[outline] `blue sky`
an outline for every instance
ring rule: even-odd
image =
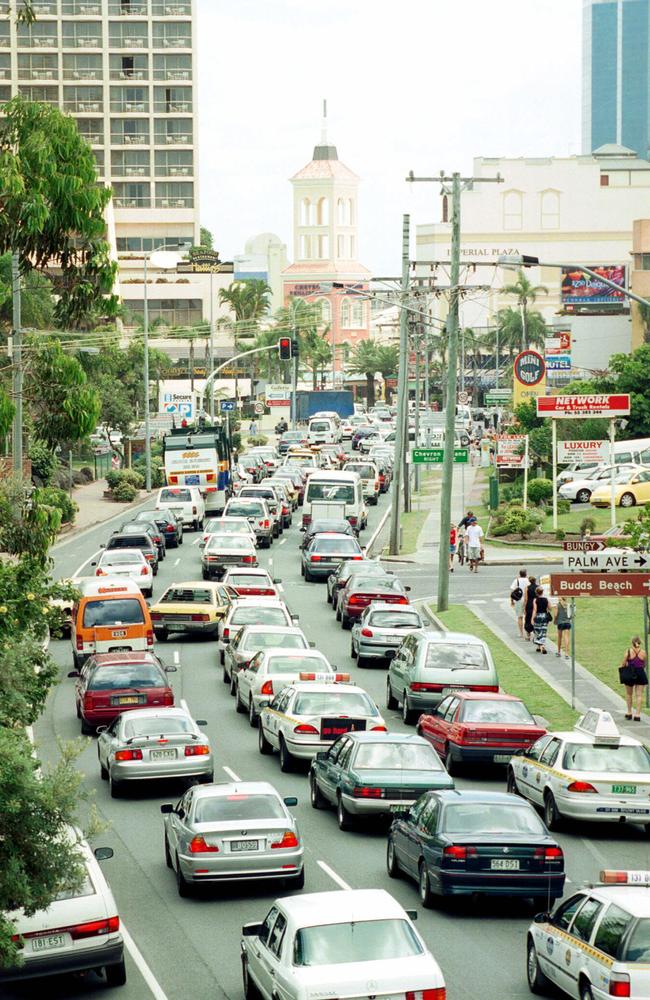
[[[565,155],[580,152],[581,0],[353,0],[197,0],[199,40],[199,145],[202,222],[212,229],[224,260],[243,250],[245,239],[261,231],[275,231],[291,248],[291,193],[288,178],[309,160],[319,134],[322,97],[328,98],[329,132],[341,159],[362,178],[359,220],[360,259],[377,274],[399,274],[402,212],[410,211],[413,225],[436,220],[433,202],[436,186],[404,184],[407,171],[428,175],[458,169],[469,173],[474,155]]]

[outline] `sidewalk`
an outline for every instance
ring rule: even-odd
[[[126,519],[129,511],[142,505],[148,496],[143,490],[137,499],[130,503],[120,503],[104,498],[104,491],[108,488],[105,479],[99,479],[85,486],[77,487],[72,494],[72,498],[79,508],[73,525],[63,528],[56,543],[66,540],[83,531],[106,521],[123,513]]]

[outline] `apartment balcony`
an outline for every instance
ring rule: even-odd
[[[164,102],[155,102],[154,107],[155,113],[177,113],[190,114],[192,111],[192,103],[188,101]]]
[[[57,3],[53,0],[48,1],[46,0],[34,0],[36,1],[32,4],[34,13],[37,17],[47,15],[55,15],[58,13],[57,8]]]
[[[128,166],[122,169],[113,169],[114,176],[139,177],[144,177],[149,175],[149,168],[142,166]]]
[[[162,47],[167,48],[191,48],[191,41],[189,36],[186,37],[166,38],[162,39]],[[159,43],[154,43],[155,45],[159,45]]]
[[[192,143],[192,135],[188,133],[177,134],[169,134],[163,137],[161,136],[157,136],[155,141],[158,145],[162,144],[171,145],[187,145]]]
[[[102,74],[100,70],[94,69],[87,69],[74,70],[66,69],[63,73],[64,80],[87,81],[102,80]]]
[[[157,2],[153,2],[153,16],[160,16],[172,17],[183,16],[191,16],[191,2],[183,2],[173,3]]]
[[[20,79],[37,80],[51,80],[58,79],[58,71],[51,69],[33,69],[18,73]],[[2,75],[2,71],[0,71],[0,76]]]
[[[121,36],[116,38],[111,36],[109,39],[109,47],[112,49],[142,49],[147,46],[148,38],[141,36],[137,36],[131,37]]]
[[[147,75],[146,71],[141,69],[139,70],[133,69],[135,70],[112,70],[109,77],[113,80],[121,80],[125,81],[142,80],[146,79]]]
[[[144,113],[148,112],[148,102],[146,101],[135,102],[119,101],[112,101],[110,108],[111,112],[116,113],[121,113],[125,112],[132,113]]]
[[[10,44],[10,39],[9,35],[0,35],[0,48],[9,48]]]
[[[85,101],[70,101],[68,102],[64,102],[64,110],[71,113],[92,113],[97,114],[102,112],[102,103],[93,101],[89,102]]]
[[[1,68],[0,69],[0,80],[7,80],[11,78],[11,74],[9,69]]]
[[[113,200],[115,208],[129,209],[127,208],[151,208],[151,197],[132,198],[116,197],[114,195]]]
[[[76,37],[73,42],[67,42],[64,38],[64,45],[69,44],[67,45],[73,44],[79,48],[102,48],[102,40],[100,36],[83,36],[81,37]]]
[[[118,2],[113,2],[109,4],[109,16],[113,17],[118,16],[138,16],[142,17],[147,15],[147,2],[132,3],[125,7]]]
[[[102,10],[101,0],[94,2],[91,0],[64,0],[62,12],[64,16],[70,15],[81,16],[92,16],[94,17],[101,16]]]
[[[172,166],[158,170],[158,176],[183,177],[189,177],[193,175],[193,168],[189,166]]]
[[[194,208],[194,199],[190,197],[182,198],[157,198],[155,200],[155,207],[166,209],[175,209]]]
[[[146,133],[137,133],[135,134],[126,134],[119,136],[113,135],[111,139],[112,144],[122,145],[144,145],[148,144],[149,140]]]
[[[56,36],[38,36],[23,40],[19,40],[18,45],[34,48],[56,48],[57,44],[57,40]]]

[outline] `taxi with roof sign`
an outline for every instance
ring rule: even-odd
[[[650,871],[600,871],[600,882],[586,885],[559,904],[552,913],[545,912],[536,915],[527,935],[527,978],[531,992],[547,996],[554,984],[567,995],[578,1000],[603,1000],[614,997],[643,999],[650,996]]]
[[[650,834],[650,754],[644,745],[637,740],[621,734],[609,712],[591,708],[579,721],[573,731],[549,733],[540,738],[527,750],[517,751],[508,764],[508,791],[525,796],[534,804],[543,808],[545,821],[549,829],[556,829],[563,818],[588,821],[642,824]]]
[[[154,634],[149,609],[138,586],[132,580],[115,577],[90,578],[80,581],[80,595],[72,609],[70,634],[74,667],[78,670],[88,657],[96,653],[126,652],[151,649],[154,642]]]
[[[344,733],[361,731],[386,732],[386,724],[376,705],[364,689],[350,683],[350,674],[301,673],[299,681],[289,684],[267,705],[262,708],[259,715],[259,752],[267,755],[279,750],[281,771],[288,772],[292,770],[297,759],[312,760],[317,753],[328,749]]]
[[[326,681],[335,672],[325,656],[315,649],[285,648],[280,645],[258,650],[247,663],[241,663],[241,669],[234,674],[235,706],[238,712],[248,712],[249,720],[252,727],[257,727],[260,709],[272,700],[285,687],[303,676],[318,677]]]

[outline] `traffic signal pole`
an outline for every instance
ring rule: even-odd
[[[410,231],[410,216],[406,213],[403,217],[402,272],[400,322],[399,362],[398,377],[398,406],[395,441],[395,476],[393,484],[391,500],[391,518],[389,552],[392,555],[399,555],[400,527],[400,480],[403,473],[405,453],[404,449],[405,427],[408,428],[408,317],[407,302],[409,287],[409,274],[410,260],[409,253]]]

